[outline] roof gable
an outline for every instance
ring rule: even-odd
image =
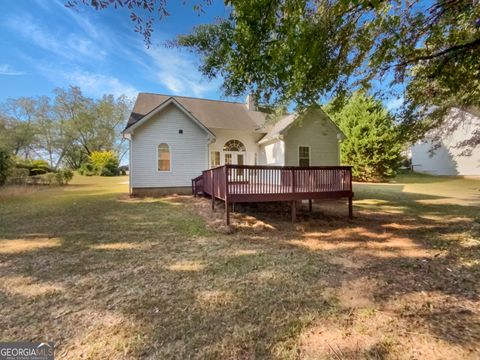
[[[237,130],[242,130],[267,133],[267,131],[262,129],[267,114],[259,111],[249,111],[244,103],[239,103],[222,101],[156,94],[144,93],[139,93],[125,130],[129,129],[136,124],[141,121],[154,110],[169,99],[173,99],[181,106],[192,116],[209,129],[215,128]]]
[[[156,107],[146,114],[144,116],[140,117],[134,122],[130,125],[127,125],[127,127],[124,131],[124,133],[133,133],[134,129],[149,121],[149,120],[162,111],[171,104],[175,105],[178,108],[188,117],[201,128],[208,133],[211,138],[215,138],[215,135],[200,121],[194,116],[181,104],[173,97],[169,97]],[[134,113],[132,110],[131,119],[133,115],[134,117]]]
[[[328,120],[336,129],[343,139],[345,136],[341,130],[329,116],[322,110],[320,106],[314,105],[307,109],[305,115],[301,116],[297,113],[289,114],[283,117],[276,122],[270,130],[259,142],[259,144],[263,144],[276,139],[287,132],[289,128],[302,119],[309,112],[315,111],[319,111],[321,116]]]

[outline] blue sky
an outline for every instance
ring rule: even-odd
[[[141,35],[133,32],[133,25],[129,19],[129,12],[125,10],[109,10],[97,12],[92,9],[81,6],[75,10],[65,8],[63,0],[19,0],[3,2],[0,22],[0,103],[11,97],[49,95],[55,87],[79,86],[87,96],[98,97],[105,93],[124,94],[134,97],[139,91],[221,99],[220,80],[209,82],[197,71],[199,61],[192,53],[162,46],[165,40],[173,39],[177,34],[188,33],[194,25],[211,21],[216,17],[227,14],[222,2],[209,6],[201,16],[194,12],[192,5],[181,5],[181,1],[169,1],[169,9],[172,15],[161,22],[156,22],[152,48],[146,49]]]
[[[149,49],[145,47],[142,36],[133,32],[133,25],[129,19],[129,11],[125,9],[96,11],[83,5],[70,10],[64,6],[65,0],[18,0],[3,2],[0,17],[0,101],[21,96],[50,95],[54,87],[80,86],[85,95],[98,98],[104,94],[125,95],[134,98],[138,92],[150,92],[219,99],[225,99],[220,91],[221,79],[209,81],[198,72],[199,58],[183,49],[165,47],[163,42],[173,39],[179,34],[189,33],[193,26],[212,21],[227,14],[223,1],[216,1],[205,9],[205,13],[199,16],[193,9],[192,3],[187,1],[187,5],[182,5],[183,1],[168,1],[171,16],[154,24],[153,46]],[[387,107],[392,110],[401,105],[402,99],[391,98],[385,101]]]

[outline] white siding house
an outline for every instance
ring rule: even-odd
[[[431,137],[427,135],[423,140],[415,144],[411,149],[412,164],[414,171],[437,175],[462,176],[480,176],[480,147],[474,143],[470,144],[467,142],[476,134],[480,133],[480,117],[472,111],[465,111],[458,109],[452,109],[445,121],[445,125],[444,134],[438,144],[434,144]]]
[[[289,114],[280,119],[274,125],[269,122],[267,114],[257,111],[251,98],[247,98],[247,104],[153,94],[140,93],[138,97],[123,136],[130,140],[130,190],[133,195],[146,195],[190,192],[191,179],[201,174],[202,170],[227,164],[294,166],[339,165],[339,143],[344,135],[319,107],[310,109],[304,116],[300,117],[296,114]]]
[[[197,124],[192,121],[188,116],[177,107],[171,104],[160,114],[156,114],[150,121],[139,126],[132,135],[130,144],[131,160],[131,183],[133,188],[157,188],[159,183],[164,187],[183,187],[191,185],[191,180],[208,167],[208,155],[209,137],[207,132]],[[169,147],[170,157],[170,169],[163,171],[158,170],[157,153],[159,144],[165,144]]]

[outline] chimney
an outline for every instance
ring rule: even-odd
[[[257,111],[257,101],[256,96],[252,91],[246,98],[246,106],[248,110],[253,111]]]

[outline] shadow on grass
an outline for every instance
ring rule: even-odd
[[[0,253],[0,333],[3,338],[27,337],[31,339],[56,341],[59,353],[68,358],[88,357],[95,358],[297,358],[308,352],[302,337],[305,332],[323,323],[333,324],[321,334],[332,342],[312,355],[333,356],[337,348],[349,359],[361,355],[380,358],[401,353],[402,345],[394,342],[417,337],[413,332],[427,334],[432,347],[439,338],[449,346],[459,345],[465,353],[474,347],[480,334],[478,315],[479,244],[474,241],[475,221],[465,206],[439,207],[435,205],[415,205],[416,200],[433,200],[429,197],[408,194],[399,204],[393,197],[377,197],[378,203],[356,205],[354,221],[347,220],[345,204],[335,207],[319,205],[312,214],[301,212],[298,224],[291,225],[286,210],[258,207],[253,211],[242,208],[234,216],[240,230],[228,236],[211,231],[197,214],[199,205],[209,207],[207,200],[182,197],[138,200],[81,191],[69,199],[59,198],[49,203],[28,204],[28,211],[1,211],[0,244],[10,243],[9,252]],[[376,333],[371,336],[376,340],[353,348],[328,334],[339,326],[354,332],[362,318],[380,333],[391,332],[396,341],[390,343]],[[375,324],[380,312],[389,313],[394,321]],[[250,226],[254,221],[267,225],[258,230]],[[465,215],[457,220],[450,213]]]

